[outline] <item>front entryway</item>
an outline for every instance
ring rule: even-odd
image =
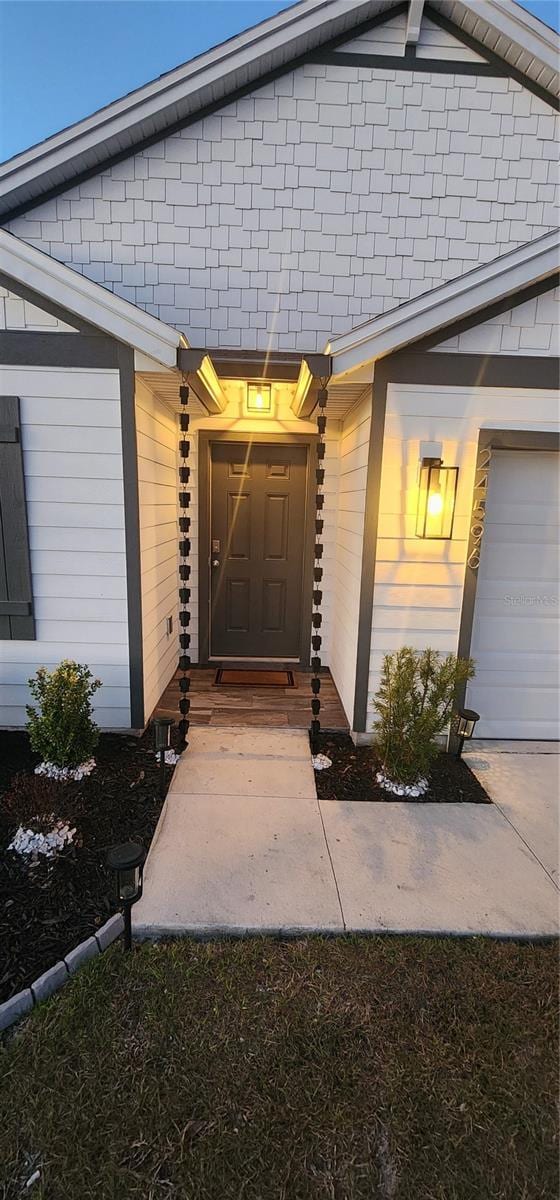
[[[298,660],[300,655],[302,616],[307,474],[307,446],[298,444],[265,444],[223,441],[211,443],[210,516],[210,610],[209,655],[210,659]]]

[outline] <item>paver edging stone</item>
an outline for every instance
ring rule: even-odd
[[[24,989],[0,1005],[0,1032],[6,1030],[18,1020],[29,1013],[35,1005],[46,999],[62,988],[68,980],[73,975],[88,961],[106,950],[124,931],[124,921],[121,913],[116,913],[93,935],[79,944],[62,959],[38,977],[28,988]]]

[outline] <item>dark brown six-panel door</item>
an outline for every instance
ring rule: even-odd
[[[220,442],[211,446],[210,657],[215,658],[298,659],[300,651],[307,464],[307,448],[301,445],[254,444]]]

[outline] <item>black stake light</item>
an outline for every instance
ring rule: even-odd
[[[455,757],[459,760],[461,757],[465,740],[470,740],[473,735],[476,723],[480,719],[480,715],[474,710],[463,708],[457,710],[456,719],[456,727],[455,731],[458,739],[458,745]]]
[[[132,906],[140,899],[143,889],[143,870],[146,854],[144,847],[140,843],[131,842],[111,847],[107,854],[107,866],[115,872],[118,901],[123,905],[124,927],[124,950],[130,950],[132,943],[131,912]]]
[[[190,491],[185,490],[190,480],[190,468],[188,464],[190,449],[190,443],[186,436],[189,429],[189,415],[187,411],[189,400],[189,387],[184,384],[179,390],[181,406],[179,452],[180,456],[179,477],[179,503],[180,507],[179,526],[180,535],[179,546],[180,561],[179,570],[179,613],[180,631],[179,636],[180,652],[178,666],[180,674],[179,683],[179,713],[178,732],[179,736],[178,749],[180,753],[186,749],[189,724],[190,698],[189,700],[191,658],[189,653],[191,637],[189,630],[190,622],[190,564],[191,542],[189,536],[191,521],[189,513],[191,498]]]
[[[321,688],[320,672],[321,668],[320,650],[322,645],[322,637],[320,631],[322,624],[322,614],[320,610],[323,592],[320,586],[323,578],[323,569],[321,562],[323,555],[322,537],[324,525],[323,515],[324,499],[323,491],[325,474],[324,463],[326,449],[325,445],[327,389],[323,387],[318,393],[317,401],[318,407],[317,425],[318,439],[316,450],[317,459],[316,474],[316,507],[313,585],[312,642],[313,654],[311,660],[313,676],[311,682],[311,711],[310,738],[312,755],[316,756],[319,750],[320,718],[321,705],[319,695]]]
[[[155,751],[159,758],[159,786],[160,796],[164,798],[166,789],[165,782],[166,752],[171,746],[171,730],[174,723],[171,718],[157,717],[152,722],[154,733]]]

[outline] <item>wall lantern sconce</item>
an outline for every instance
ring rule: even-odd
[[[107,852],[107,865],[115,874],[118,899],[123,906],[124,924],[124,950],[130,950],[132,943],[131,918],[131,907],[141,898],[143,887],[143,870],[146,854],[144,847],[139,843],[132,842],[111,847]]]
[[[155,751],[159,758],[159,788],[161,797],[165,797],[165,768],[166,764],[165,759],[166,752],[171,746],[171,729],[174,723],[171,718],[154,718],[152,723],[154,731]]]
[[[477,721],[480,719],[480,715],[475,710],[459,708],[457,712],[456,717],[456,727],[455,732],[458,739],[458,745],[456,755],[457,759],[461,758],[464,742],[472,738]]]
[[[271,387],[269,384],[254,383],[247,383],[247,398],[246,402],[247,412],[254,414],[263,415],[270,414],[272,406]]]
[[[458,467],[443,467],[441,458],[421,458],[416,529],[416,537],[428,539],[448,539],[452,536],[458,476]]]

